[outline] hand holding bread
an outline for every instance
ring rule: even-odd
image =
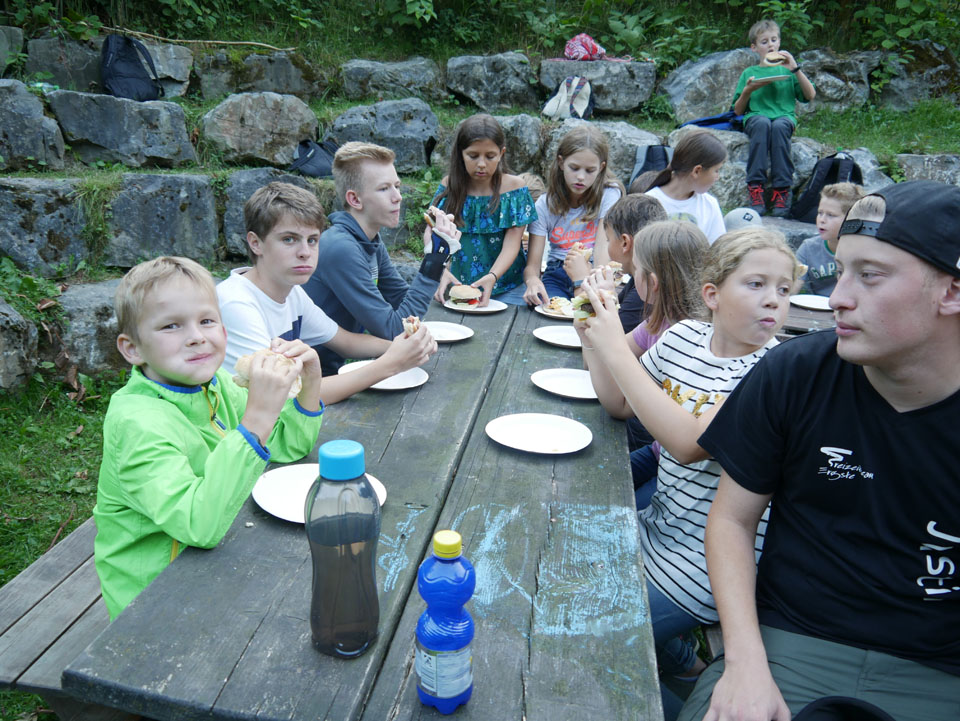
[[[292,399],[298,395],[302,387],[300,373],[302,366],[299,361],[267,348],[240,357],[236,362],[234,380],[237,386],[245,388],[251,388],[251,378],[256,375],[269,373],[285,379],[290,375],[287,397]]]

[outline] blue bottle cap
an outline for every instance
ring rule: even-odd
[[[365,469],[364,447],[359,443],[352,440],[334,440],[322,444],[318,450],[319,470],[321,476],[327,480],[340,481],[350,480],[364,475]]]

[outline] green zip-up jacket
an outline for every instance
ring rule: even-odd
[[[111,399],[104,423],[103,454],[94,516],[96,525],[95,561],[104,600],[112,621],[186,546],[212,548],[222,539],[270,459],[281,462],[297,460],[309,453],[318,437],[323,411],[307,412],[295,400],[287,402],[265,447],[240,422],[246,405],[247,391],[236,386],[229,374],[220,370],[206,386],[186,387],[167,386],[147,378],[134,366],[130,380]]]

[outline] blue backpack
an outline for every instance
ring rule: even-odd
[[[717,130],[743,131],[743,116],[735,114],[732,109],[721,114],[694,119],[681,124],[679,127],[683,127],[691,125]]]

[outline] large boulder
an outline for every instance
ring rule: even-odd
[[[256,168],[258,169],[243,170],[232,173],[224,190],[225,208],[223,219],[223,230],[226,243],[227,254],[232,257],[247,258],[246,227],[243,214],[243,206],[255,191],[271,182],[287,182],[313,192],[314,188],[308,180],[301,176],[289,174],[274,168]]]
[[[793,181],[793,187],[797,187],[806,182],[812,174],[816,164],[821,158],[831,154],[834,149],[812,138],[793,136],[791,147],[792,151],[791,156],[795,169]]]
[[[143,41],[151,56],[161,85],[164,89],[165,97],[179,97],[185,95],[188,89],[193,61],[193,52],[186,46],[167,43],[156,43]],[[146,63],[142,62],[146,69]]]
[[[84,216],[75,196],[79,181],[26,178],[0,178],[0,253],[10,257],[17,265],[33,275],[51,276],[56,275],[60,267],[86,259],[88,251],[83,238]]]
[[[946,97],[956,102],[960,93],[960,65],[951,49],[927,39],[909,44],[914,58],[904,67],[895,62],[892,66],[896,73],[881,91],[880,104],[893,109],[906,111],[911,109],[917,101],[932,97]]]
[[[38,333],[35,325],[28,321],[0,297],[0,389],[11,389],[25,384],[35,370],[37,361],[37,343]]]
[[[560,59],[548,59],[541,62],[539,83],[550,95],[567,76],[580,76],[589,81],[596,112],[629,113],[639,108],[649,99],[656,81],[655,65],[651,62],[620,62],[604,60],[594,61],[583,61]]]
[[[88,374],[127,367],[126,362],[119,353],[116,346],[118,330],[114,307],[114,295],[121,279],[117,278],[106,281],[70,286],[57,298],[67,318],[67,327],[61,335],[63,346],[72,362],[77,364],[80,371]]]
[[[292,95],[281,95],[270,91],[231,95],[203,116],[201,123],[205,140],[222,154],[223,159],[228,162],[287,166],[293,161],[294,151],[301,140],[317,137],[318,119],[303,101]]]
[[[517,51],[488,56],[465,56],[453,57],[448,60],[446,69],[447,87],[452,93],[468,100],[487,112],[515,107],[536,108],[539,104],[534,84],[536,80],[527,56]]]
[[[64,140],[57,123],[44,115],[43,103],[20,82],[15,80],[0,79],[0,107],[4,108],[0,116],[0,170],[36,169],[41,168],[59,170],[64,167]]]
[[[194,70],[199,80],[201,94],[206,101],[226,96],[237,91],[238,85],[239,64],[235,64],[225,52],[214,53],[201,55],[195,58]]]
[[[188,138],[183,109],[175,103],[160,101],[141,102],[104,95],[60,90],[49,93],[47,97],[51,109],[72,149],[84,163],[94,163],[100,160],[108,162],[119,162],[131,167],[148,166],[173,167],[196,160],[195,151]]]
[[[507,164],[511,172],[515,174],[529,172],[540,174],[542,170],[543,122],[537,117],[525,114],[510,116],[495,116],[503,129],[506,137],[506,154]]]
[[[414,57],[401,62],[381,62],[363,59],[353,59],[342,65],[340,70],[344,93],[348,99],[359,99],[374,96],[380,99],[390,99],[414,96],[426,99],[440,100],[446,96],[439,66],[433,60],[422,57]]]
[[[624,184],[628,183],[636,158],[636,147],[641,146],[660,144],[664,141],[661,137],[625,122],[601,121],[588,121],[576,119],[567,119],[560,125],[550,129],[546,149],[543,154],[543,165],[542,176],[546,178],[546,172],[556,155],[561,139],[566,133],[582,124],[591,124],[604,133],[608,141],[610,152],[608,163],[609,169]]]
[[[100,48],[96,42],[83,43],[59,38],[41,38],[28,41],[25,75],[43,77],[46,81],[63,89],[82,91],[98,90],[100,86]]]
[[[104,264],[114,266],[131,267],[142,260],[164,255],[185,256],[204,263],[214,260],[218,238],[218,230],[215,200],[210,179],[205,176],[180,174],[167,175],[125,174],[121,188],[111,203],[110,234],[104,254]]]
[[[871,193],[876,191],[893,183],[894,181],[882,171],[879,161],[873,153],[865,147],[846,151],[855,161],[860,168],[863,176],[863,186],[867,193]]]
[[[727,162],[746,163],[748,158],[749,144],[749,138],[744,133],[735,131],[716,130],[712,129],[708,131],[723,144],[727,151]],[[675,148],[685,135],[702,129],[695,126],[684,126],[671,132],[667,138],[666,143]]]
[[[243,68],[239,73],[238,91],[243,92],[269,92],[285,95],[293,95],[303,99],[307,99],[318,94],[324,84],[317,70],[299,54],[279,51],[268,55],[250,54],[243,61]]]
[[[8,64],[8,60],[15,57],[22,52],[23,44],[23,32],[21,28],[9,26],[0,26],[0,76],[4,72]]]
[[[329,134],[340,145],[350,141],[364,141],[386,146],[396,153],[395,167],[399,173],[415,172],[429,165],[430,158],[437,141],[439,124],[436,116],[425,102],[414,97],[402,100],[383,101],[369,106],[358,106],[349,109],[334,120]]]
[[[897,154],[896,159],[904,174],[904,180],[916,180],[925,179],[960,186],[960,156],[952,154],[936,154],[930,155],[908,154]]]
[[[796,251],[803,241],[808,238],[817,234],[817,229],[815,224],[811,223],[806,223],[791,219],[774,217],[770,215],[765,215],[762,220],[763,226],[779,231],[784,234],[789,245]]]
[[[827,48],[804,51],[796,58],[802,66],[805,74],[816,86],[816,97],[810,103],[798,103],[797,114],[809,114],[821,108],[827,108],[836,112],[843,112],[852,108],[862,106],[868,101],[870,93],[870,73],[883,63],[884,54],[880,51],[863,51],[840,56]]]
[[[697,60],[687,61],[671,72],[661,84],[661,88],[668,96],[678,122],[716,114],[726,111],[734,100],[734,93],[740,75],[744,69],[759,62],[757,55],[746,47],[735,50],[713,53]]]

